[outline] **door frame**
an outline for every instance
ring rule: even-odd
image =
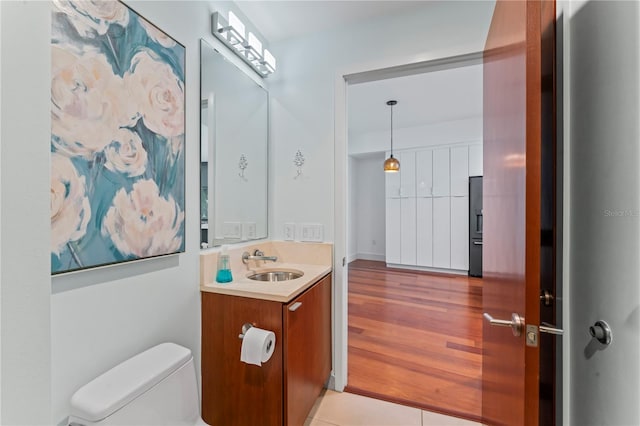
[[[348,366],[348,301],[347,240],[349,230],[347,226],[348,193],[348,146],[347,89],[349,84],[363,83],[478,64],[482,63],[484,51],[466,52],[460,49],[456,51],[452,49],[447,57],[435,57],[415,62],[415,54],[389,62],[384,60],[373,63],[353,64],[336,73],[334,81],[334,231],[332,313],[332,372],[328,387],[337,391],[342,392],[347,384]]]
[[[433,67],[437,62],[447,58],[435,55],[416,62],[415,55],[405,55],[392,61],[383,60],[367,63],[353,63],[335,72],[334,83],[334,242],[332,310],[332,372],[328,387],[342,392],[347,382],[348,316],[348,275],[342,259],[347,257],[347,235],[348,180],[347,91],[348,84],[383,79],[386,73],[398,72],[396,76],[409,75],[410,71],[430,63]],[[556,1],[557,30],[556,35],[556,53],[559,66],[557,77],[558,114],[557,141],[560,150],[558,167],[562,169],[557,185],[561,188],[560,210],[557,219],[558,230],[563,242],[558,251],[558,284],[556,291],[561,292],[562,302],[561,316],[565,333],[556,365],[562,369],[556,377],[557,385],[562,385],[562,398],[556,403],[563,424],[571,424],[570,402],[572,397],[569,368],[571,356],[570,340],[571,332],[570,322],[571,312],[571,278],[568,263],[570,259],[570,193],[570,164],[571,138],[569,126],[563,126],[562,122],[570,117],[570,104],[561,100],[570,98],[570,85],[568,79],[570,72],[570,18],[575,11],[576,6],[569,2]],[[448,59],[469,54],[461,49],[457,52],[451,51]]]

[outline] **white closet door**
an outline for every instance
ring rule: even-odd
[[[392,173],[385,173],[385,198],[400,198],[400,172],[394,172]],[[385,159],[389,157],[389,152],[385,152]]]
[[[450,184],[451,186],[451,196],[468,196],[468,166],[469,162],[468,151],[468,146],[463,146],[461,147],[453,147],[450,152],[451,156],[450,166],[451,168],[450,172],[451,180]]]
[[[416,198],[417,203],[416,212],[417,216],[416,223],[417,250],[416,255],[416,259],[417,265],[422,266],[429,267],[433,266],[433,198]]]
[[[483,154],[482,145],[471,145],[469,148],[469,176],[483,176]]]
[[[465,196],[463,197],[451,197],[451,269],[468,270],[469,260],[469,198]]]
[[[450,268],[450,253],[451,248],[450,243],[451,239],[450,224],[450,197],[437,197],[433,199],[433,266],[440,268]]]
[[[400,193],[401,197],[416,197],[416,155],[415,151],[409,151],[399,153],[400,169]]]
[[[433,166],[432,162],[433,156],[433,150],[428,150],[416,151],[416,197],[431,197],[433,194]]]
[[[391,198],[386,200],[386,230],[386,251],[385,255],[387,263],[401,264],[401,247],[400,243],[401,239],[401,231],[400,227],[401,221],[401,199],[397,198]]]
[[[401,264],[406,265],[416,265],[416,198],[401,198],[401,239],[401,247],[400,251],[401,255]]]
[[[433,196],[450,196],[450,167],[449,148],[438,148],[433,151]]]

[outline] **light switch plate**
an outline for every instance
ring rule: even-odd
[[[301,225],[301,236],[299,240],[309,242],[323,242],[323,224],[306,223]]]
[[[241,239],[242,235],[242,223],[238,222],[223,222],[223,237],[233,239]]]
[[[289,241],[293,241],[295,238],[295,224],[293,223],[285,223],[284,226],[284,240]]]

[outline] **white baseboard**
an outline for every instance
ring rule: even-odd
[[[364,253],[357,253],[354,260],[357,259],[365,260],[380,261],[385,261],[385,256],[384,254]]]
[[[387,267],[395,268],[399,269],[416,270],[420,271],[441,273],[457,275],[468,275],[468,271],[466,270],[449,269],[443,268],[425,267],[421,266],[407,265],[387,263]]]

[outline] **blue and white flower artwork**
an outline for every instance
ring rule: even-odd
[[[185,48],[120,1],[54,0],[52,4],[51,157],[51,270],[53,274],[184,251],[185,164],[184,157],[185,127],[185,83],[184,72]]]

